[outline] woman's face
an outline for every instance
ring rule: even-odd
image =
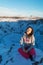
[[[27,31],[27,35],[28,35],[32,32],[32,28],[28,28]]]

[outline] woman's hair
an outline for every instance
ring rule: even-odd
[[[32,30],[30,34],[26,36],[30,36],[33,35],[33,28],[30,26],[26,28],[26,32],[25,32],[27,35],[27,29],[31,28]]]

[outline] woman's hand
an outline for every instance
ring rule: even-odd
[[[24,49],[23,50],[26,54],[28,51]]]

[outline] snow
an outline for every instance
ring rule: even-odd
[[[18,65],[36,65],[37,62],[37,65],[43,65],[43,33],[40,33],[40,31],[43,32],[43,28],[40,27],[43,27],[43,24],[40,23],[40,24],[38,23],[40,21],[36,20],[37,24],[33,24],[32,22],[35,22],[31,20],[31,21],[25,21],[25,20],[21,20],[17,22],[13,22],[11,21],[11,22],[9,22],[7,21],[7,22],[0,22],[0,65],[17,65],[18,64]],[[33,28],[34,29],[34,34],[36,39],[36,45],[35,44],[36,58],[35,58],[35,61],[32,61],[29,59],[28,60],[23,57],[19,54],[19,52],[18,52],[18,48],[20,48],[20,38],[21,38],[21,36],[23,36],[24,32],[25,31],[27,26],[31,25]],[[41,22],[42,22],[42,21]],[[31,22],[31,23],[30,22]],[[41,28],[41,29],[40,28]],[[42,29],[42,30],[41,30]],[[2,57],[1,57],[2,56]]]

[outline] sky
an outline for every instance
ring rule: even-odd
[[[0,16],[32,16],[30,15],[35,16],[43,17],[43,0],[0,0]]]

